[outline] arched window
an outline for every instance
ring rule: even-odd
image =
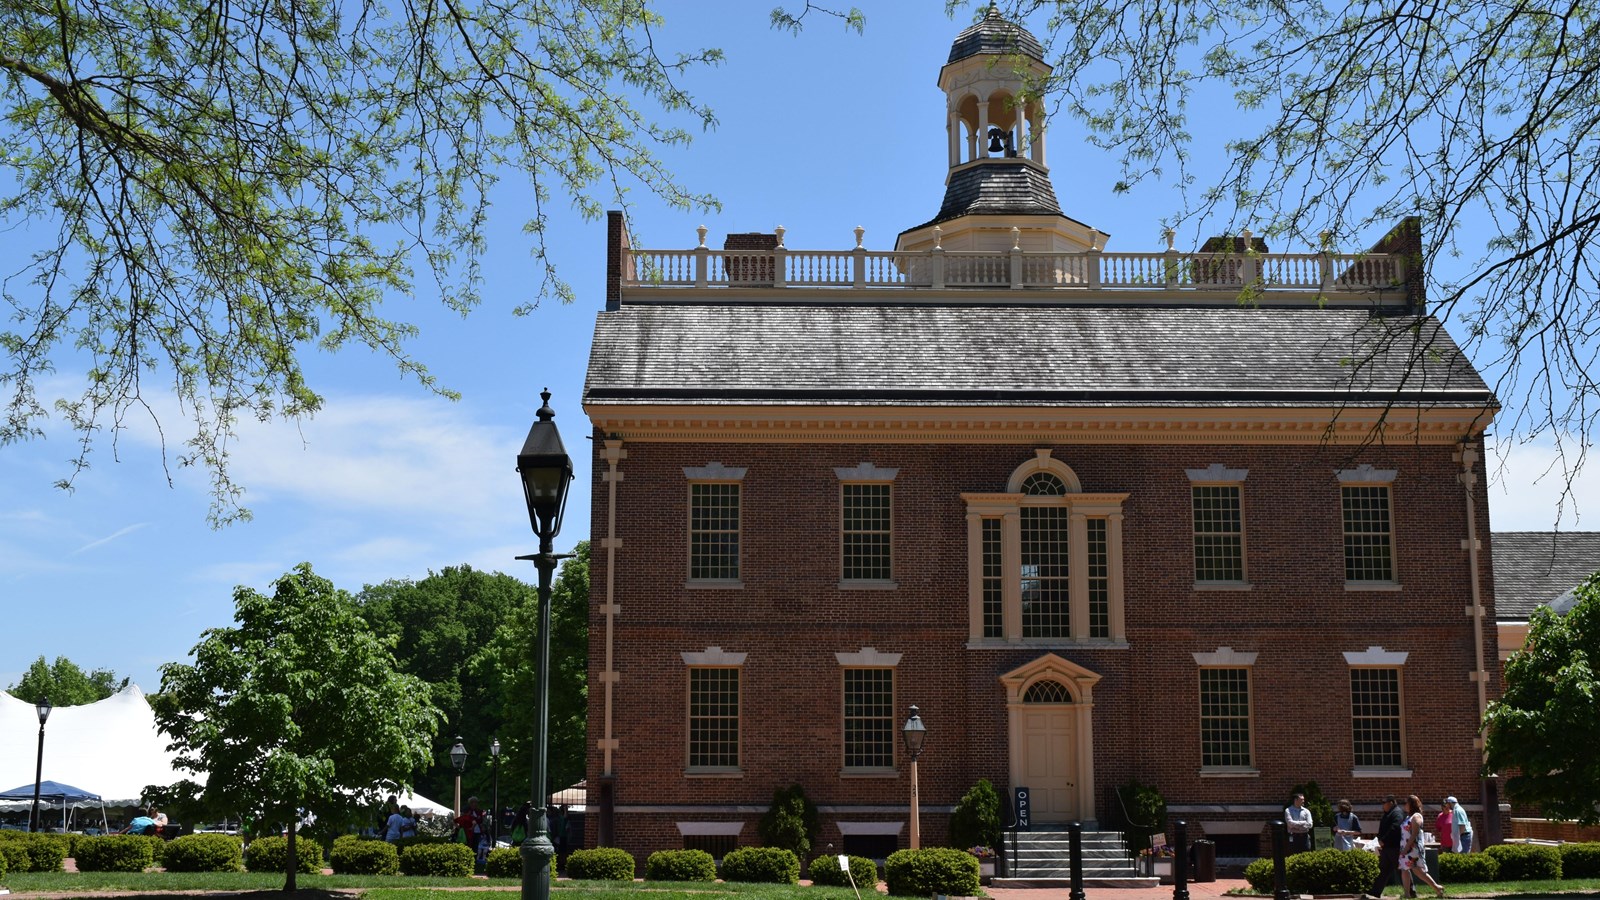
[[[1023,702],[1029,704],[1050,704],[1069,703],[1073,702],[1072,697],[1066,687],[1057,681],[1047,679],[1036,682],[1028,687],[1023,698]]]
[[[1013,471],[1004,494],[964,494],[969,525],[970,633],[973,642],[1030,642],[1069,643],[1124,640],[1121,575],[1121,508],[1127,494],[1086,494],[1076,473],[1043,449]]]

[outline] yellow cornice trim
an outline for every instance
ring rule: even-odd
[[[1107,444],[1112,443],[1164,443],[1448,445],[1482,433],[1493,419],[1493,409],[1455,408],[1429,410],[1383,409],[1291,408],[1104,408],[727,405],[640,405],[591,402],[584,407],[594,426],[607,435],[622,439],[673,442],[790,442],[1027,443]]]

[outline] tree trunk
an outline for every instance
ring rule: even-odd
[[[296,878],[297,874],[297,843],[298,817],[296,813],[291,812],[287,836],[287,870],[284,891],[291,893],[297,890]]]

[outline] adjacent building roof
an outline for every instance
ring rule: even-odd
[[[598,316],[585,392],[585,402],[795,403],[1028,404],[1047,406],[1286,406],[1387,403],[1474,407],[1494,403],[1492,392],[1433,318],[1414,335],[1403,320],[1378,319],[1361,310],[1212,307],[929,305],[806,305],[727,305],[659,302],[628,304]],[[1372,355],[1367,349],[1384,336],[1397,341],[1389,351]]]
[[[997,7],[991,2],[984,19],[959,33],[952,45],[947,63],[952,63],[980,54],[997,54],[1020,53],[1042,61],[1045,50],[1038,39],[1018,24],[1003,17]]]
[[[1536,607],[1548,604],[1561,613],[1571,608],[1573,590],[1592,574],[1600,570],[1600,532],[1495,532],[1492,536],[1492,556],[1497,620],[1526,621]]]

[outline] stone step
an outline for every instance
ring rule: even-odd
[[[1085,888],[1160,888],[1160,878],[1140,876],[1093,878],[1085,876],[1084,883]],[[1063,878],[1043,877],[1014,877],[998,878],[991,879],[994,887],[1019,888],[1071,888],[1070,877]]]

